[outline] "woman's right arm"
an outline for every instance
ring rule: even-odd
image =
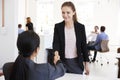
[[[48,71],[49,69],[49,79],[52,80],[56,79],[57,78],[61,77],[65,74],[66,70],[65,70],[64,66],[60,60],[57,61],[55,66],[48,64],[49,68]]]
[[[57,51],[55,52],[54,61],[54,66],[49,65],[49,71],[50,73],[49,78],[53,80],[64,75],[65,73],[65,69],[61,61],[60,62],[60,57]]]

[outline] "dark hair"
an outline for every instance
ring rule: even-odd
[[[22,56],[27,57],[31,56],[31,55],[36,48],[37,50],[37,47],[39,47],[40,40],[39,37],[35,32],[31,31],[26,31],[24,32],[18,36],[17,43],[17,47],[19,51],[19,54],[24,55]]]
[[[29,17],[26,18],[28,24],[29,23],[31,22],[31,18]]]
[[[40,38],[39,37],[35,32],[31,31],[26,31],[20,34],[19,35],[17,41],[17,45],[19,53],[19,55],[16,60],[13,66],[10,77],[10,80],[28,80],[26,79],[28,72],[27,73],[28,70],[28,66],[26,64],[26,59],[32,55],[33,51],[37,49],[37,47],[39,47],[40,42]]]
[[[104,32],[105,30],[105,26],[101,26],[101,29],[100,27],[101,32]]]
[[[21,28],[23,26],[20,24],[18,24],[18,28]]]
[[[93,27],[99,29],[99,27],[97,26]]]
[[[77,16],[75,7],[73,3],[69,1],[70,2],[64,2],[61,7],[62,8],[65,6],[71,7],[71,9],[76,13],[73,15],[73,19],[75,23],[77,20]]]
[[[29,17],[25,18],[28,19],[32,19]]]

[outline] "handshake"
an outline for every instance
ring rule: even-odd
[[[56,64],[59,59],[60,61],[60,57],[58,51],[55,51],[54,54],[54,64]]]
[[[61,60],[60,59],[60,57],[58,51],[55,51],[54,53],[53,49],[47,49],[48,56],[47,59],[48,63],[53,64],[51,65],[56,65],[57,61]]]

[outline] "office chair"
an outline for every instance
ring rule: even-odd
[[[101,43],[101,52],[108,52],[109,50],[108,44],[109,40],[102,40]]]
[[[118,78],[120,78],[120,59],[118,59]],[[120,53],[120,48],[117,48],[117,53]],[[116,62],[116,64],[117,64],[117,63]]]
[[[9,80],[10,74],[12,69],[13,63],[14,62],[7,62],[9,63],[5,63],[3,66],[3,72],[5,80]]]
[[[101,43],[100,47],[101,45],[101,51],[100,49],[99,53],[105,53],[109,52],[109,49],[108,44],[109,40],[102,40]],[[101,61],[102,61],[102,56],[100,54],[100,57]],[[107,64],[109,64],[109,61],[107,59]],[[101,62],[101,66],[104,64]]]

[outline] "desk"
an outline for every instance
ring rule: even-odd
[[[114,78],[110,79],[112,78],[107,79],[109,78],[106,79],[105,77],[99,77],[95,75],[93,76],[94,75],[85,76],[87,75],[74,74],[66,73],[64,76],[57,79],[55,80],[120,80],[120,79],[116,78],[112,79]],[[4,80],[4,76],[0,76],[0,80]]]
[[[66,73],[64,76],[57,79],[56,80],[119,80],[116,78],[112,79],[110,78],[108,79],[109,78],[106,79],[105,75],[104,77],[99,77],[95,75],[86,75],[74,74]]]

